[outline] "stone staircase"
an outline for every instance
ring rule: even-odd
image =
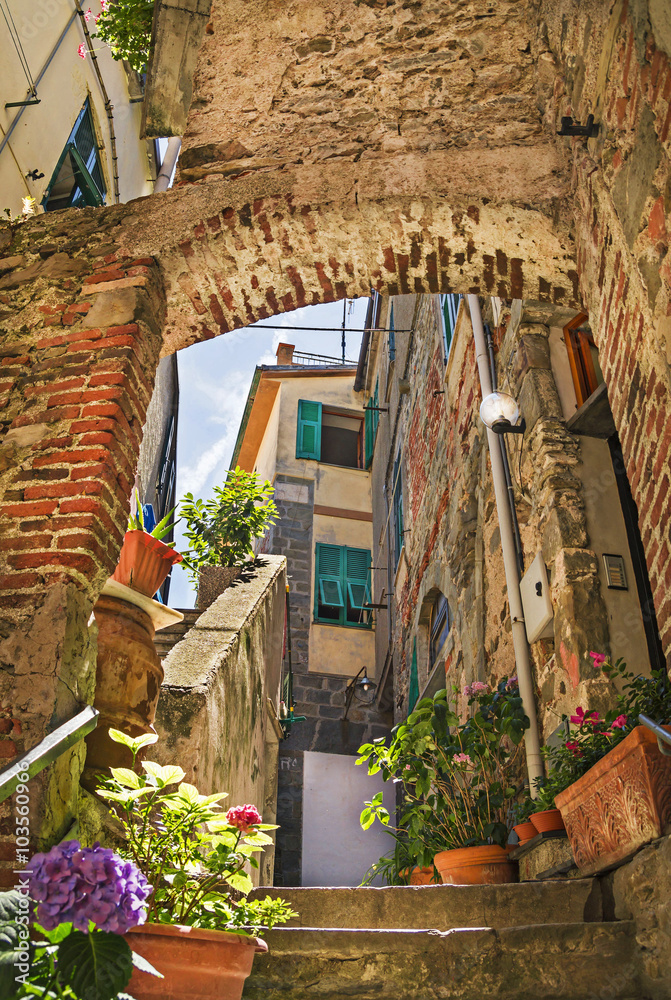
[[[267,933],[268,955],[258,955],[243,995],[248,1000],[388,1000],[490,1000],[645,1000],[633,921],[608,920],[599,880],[584,879],[495,886],[428,886],[424,887],[257,889],[254,896],[274,895],[286,899],[299,916],[289,924]]]
[[[176,609],[184,615],[183,621],[167,627],[156,632],[154,638],[154,646],[161,660],[166,657],[176,643],[180,641],[193,626],[203,612],[202,610],[192,609]]]

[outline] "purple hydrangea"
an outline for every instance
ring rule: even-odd
[[[30,881],[29,894],[37,905],[36,920],[47,930],[53,930],[59,923],[70,922],[80,931],[88,932],[90,920],[101,930],[122,934],[146,920],[146,900],[153,889],[134,863],[122,859],[110,849],[102,848],[98,842],[91,848],[82,848],[77,840],[69,840],[56,845],[47,853],[36,854],[29,863]]]

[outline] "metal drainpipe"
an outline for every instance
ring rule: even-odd
[[[172,174],[180,152],[181,144],[181,138],[177,137],[171,137],[168,141],[166,152],[154,185],[154,194],[168,190]]]
[[[507,592],[512,624],[512,635],[519,688],[525,712],[531,723],[525,735],[527,767],[531,796],[536,797],[535,779],[544,777],[543,759],[541,754],[531,665],[519,585],[519,574],[502,457],[498,436],[487,427],[487,436],[500,532]],[[492,392],[488,352],[478,297],[474,295],[467,296],[473,329],[481,391],[484,398]]]

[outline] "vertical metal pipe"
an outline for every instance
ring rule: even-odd
[[[154,193],[166,191],[170,186],[170,182],[179,154],[181,147],[181,138],[177,137],[171,137],[168,142],[165,154],[158,173],[154,187]]]
[[[531,723],[525,734],[526,757],[531,796],[535,798],[536,792],[535,780],[544,776],[543,759],[541,755],[531,662],[525,628],[519,584],[519,576],[511,514],[508,504],[504,468],[498,436],[487,427],[487,438],[490,456],[494,489],[500,532],[507,592],[512,624],[512,635],[519,688],[525,712]],[[492,392],[488,352],[478,297],[474,295],[467,295],[473,330],[480,383],[483,399]]]

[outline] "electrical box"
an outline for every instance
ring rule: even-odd
[[[520,582],[520,590],[523,608],[528,642],[532,643],[540,639],[553,637],[553,619],[554,615],[546,567],[540,551]]]

